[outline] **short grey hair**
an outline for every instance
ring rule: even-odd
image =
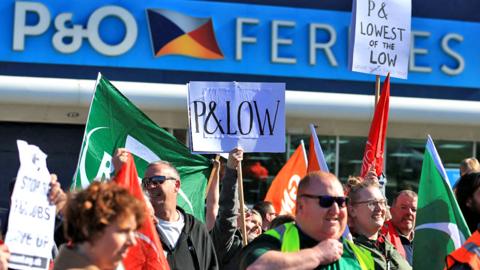
[[[157,165],[163,165],[168,167],[172,169],[176,174],[178,178],[179,181],[180,179],[180,175],[178,171],[173,164],[167,161],[160,160],[158,161],[157,161],[149,163],[146,169],[148,170],[149,168],[154,166]]]

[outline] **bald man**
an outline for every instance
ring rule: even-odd
[[[241,258],[240,269],[362,269],[361,265],[365,267],[373,267],[373,259],[360,255],[365,250],[342,238],[341,236],[346,227],[347,217],[346,198],[341,184],[333,174],[321,172],[315,172],[309,174],[300,181],[297,196],[295,223],[287,223],[274,229],[269,230],[246,247],[242,253]]]

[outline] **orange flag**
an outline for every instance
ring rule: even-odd
[[[295,215],[295,209],[297,192],[297,188],[300,181],[307,173],[307,163],[305,150],[302,142],[287,162],[279,172],[273,181],[267,193],[265,200],[271,202],[274,206],[278,214],[290,214]]]
[[[144,270],[165,270],[170,269],[166,259],[157,233],[149,210],[145,204],[146,219],[137,232],[137,244],[129,249],[127,256],[123,261],[124,269],[135,270],[139,269]],[[116,183],[128,189],[135,197],[144,202],[146,201],[138,180],[138,175],[132,155],[129,152],[128,157],[128,161],[123,165],[118,174],[114,179]]]

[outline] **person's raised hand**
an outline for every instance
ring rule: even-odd
[[[379,181],[375,168],[374,164],[372,164],[364,178],[366,180],[372,181],[379,182]]]
[[[0,270],[7,270],[8,268],[8,260],[10,256],[10,253],[6,245],[4,244],[0,244]]]
[[[227,167],[231,169],[236,169],[240,163],[243,159],[243,149],[238,147],[236,147],[231,151],[229,152],[229,156],[227,162]]]
[[[50,174],[51,181],[50,182],[50,189],[48,195],[48,199],[50,203],[56,206],[56,213],[58,214],[62,214],[63,213],[63,209],[66,203],[67,199],[67,197],[65,193],[62,189],[60,183],[58,182],[58,178],[56,174]]]
[[[115,152],[113,157],[112,158],[112,162],[114,167],[115,173],[116,176],[122,167],[126,162],[127,164],[129,151],[127,149],[123,148],[118,148]]]

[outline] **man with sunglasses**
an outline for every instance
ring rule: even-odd
[[[347,222],[346,198],[341,184],[333,174],[318,171],[309,174],[301,180],[298,187],[295,223],[287,223],[274,229],[269,230],[255,240],[242,251],[239,269],[288,269],[373,269],[373,259],[365,254],[365,250],[356,246],[351,242],[341,237]]]
[[[142,180],[143,189],[147,193],[154,210],[155,215],[158,220],[157,229],[165,254],[171,270],[178,269],[190,269],[194,270],[211,269],[218,269],[218,263],[214,247],[205,225],[194,217],[177,206],[177,196],[179,192],[181,183],[179,173],[169,162],[163,161],[158,161],[149,164]],[[114,167],[120,169],[119,163],[126,162],[127,149],[118,149],[113,159]]]

